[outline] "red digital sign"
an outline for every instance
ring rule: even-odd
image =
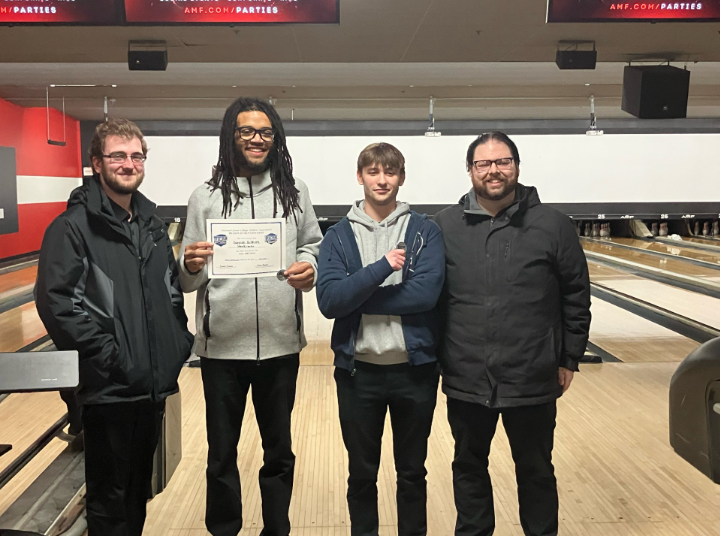
[[[0,24],[51,24],[55,23],[64,24],[110,25],[119,23],[117,8],[117,2],[113,0],[0,0]]]
[[[640,1],[620,2],[609,0],[548,0],[547,22],[617,22],[626,21],[631,22],[654,21],[683,21],[706,22],[720,21],[720,0],[703,0],[687,2],[644,2]]]
[[[339,23],[339,0],[124,0],[127,23],[164,24],[230,24],[255,23],[259,24],[286,23]]]

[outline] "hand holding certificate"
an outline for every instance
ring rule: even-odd
[[[285,272],[285,221],[281,219],[261,219],[243,220],[211,219],[207,221],[207,240],[213,244],[213,255],[208,259],[209,278],[236,278],[277,277],[278,272]]]

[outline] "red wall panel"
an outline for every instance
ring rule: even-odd
[[[53,219],[63,212],[67,206],[65,202],[57,203],[19,204],[18,211],[19,233],[0,235],[0,250],[3,258],[12,257],[39,250],[46,229]]]
[[[47,109],[43,108],[27,108],[24,112],[21,144],[17,152],[17,175],[36,176],[80,177],[82,173],[79,123],[74,119],[67,117],[65,121],[65,136],[67,145],[64,147],[47,144]],[[63,118],[61,112],[51,108],[50,113],[50,134],[52,140],[63,140]]]
[[[79,121],[69,117],[65,117],[65,129],[66,147],[55,146],[47,144],[47,111],[45,107],[35,108],[23,108],[0,99],[0,145],[16,148],[17,174],[25,176],[64,177],[82,177],[82,166]],[[45,230],[55,217],[65,210],[66,202],[18,204],[19,233],[0,235],[0,259],[21,255],[39,250]],[[63,119],[61,111],[50,109],[51,139],[56,140],[63,140]]]
[[[24,108],[0,99],[0,146],[11,147],[16,147],[19,145],[22,133]]]

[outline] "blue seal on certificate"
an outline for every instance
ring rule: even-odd
[[[274,233],[270,233],[265,236],[265,242],[271,245],[277,242],[278,238],[276,234]]]
[[[222,234],[218,234],[213,237],[213,240],[215,244],[221,247],[226,245],[227,243],[227,235]]]

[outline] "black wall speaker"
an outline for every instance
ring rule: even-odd
[[[167,50],[128,50],[128,64],[129,70],[154,71],[165,71],[168,65]]]
[[[561,69],[595,69],[597,60],[597,51],[595,50],[588,51],[574,50],[557,50],[556,55],[556,64]]]
[[[690,71],[666,65],[661,66],[626,66],[624,70],[622,104],[621,109],[636,117],[644,119],[663,118],[685,118],[687,114],[687,106],[689,87]]]

